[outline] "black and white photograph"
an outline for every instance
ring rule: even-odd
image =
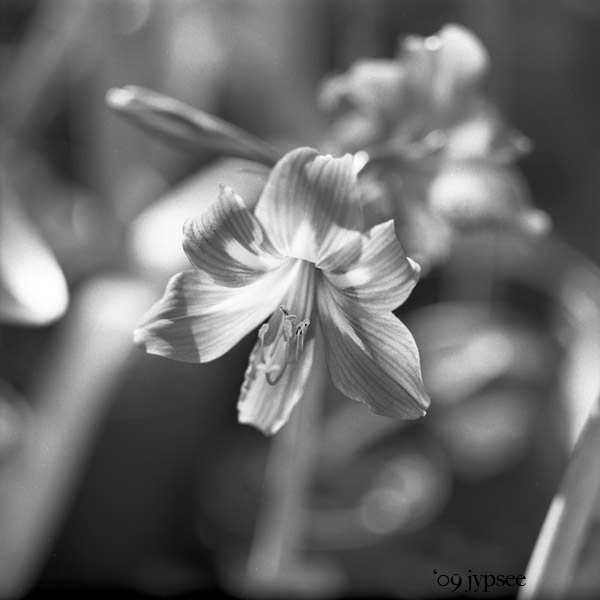
[[[600,4],[596,0],[0,0],[0,600],[97,599],[346,600],[389,599],[598,600],[600,587]]]

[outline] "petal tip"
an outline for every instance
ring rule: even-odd
[[[112,108],[117,109],[123,109],[128,107],[134,99],[134,95],[132,91],[126,88],[111,88],[106,92],[105,99],[107,105]]]
[[[406,257],[414,273],[417,278],[420,277],[422,270],[420,264],[410,257]]]
[[[398,415],[391,415],[391,416],[405,420],[415,420],[423,418],[427,415],[427,411],[430,405],[430,399],[426,392],[423,391],[421,395],[411,397],[410,405],[403,403]]]
[[[532,209],[523,216],[523,227],[526,232],[536,237],[542,237],[547,235],[551,232],[553,225],[551,217],[545,211],[538,209]]]
[[[220,181],[218,185],[219,191],[218,190],[219,197],[224,196],[230,196],[235,194],[234,190],[228,184],[221,182]]]
[[[140,347],[145,350],[146,348],[146,339],[145,332],[143,328],[135,328],[132,334],[132,338],[133,342],[136,346]]]
[[[238,422],[243,425],[247,425],[252,427],[267,437],[270,437],[274,435],[282,428],[286,421],[281,420],[274,423],[272,423],[268,426],[261,425],[260,423],[256,422],[251,418],[242,414],[244,413],[239,413],[238,418]]]
[[[402,417],[412,420],[416,420],[425,417],[430,406],[431,401],[429,396],[424,389],[419,390],[419,394],[411,397],[411,406],[407,408],[407,417]]]
[[[153,337],[149,331],[147,327],[140,325],[133,330],[132,335],[133,344],[148,354],[163,354],[159,350],[155,348],[155,344],[153,342]]]

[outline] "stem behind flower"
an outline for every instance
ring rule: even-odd
[[[332,573],[307,565],[301,554],[303,546],[303,537],[307,527],[309,491],[313,480],[319,454],[320,416],[321,401],[327,394],[330,383],[321,346],[317,345],[314,367],[304,393],[289,421],[280,432],[275,435],[270,444],[265,474],[263,505],[259,514],[254,537],[247,563],[245,592],[253,596],[283,594],[306,595],[328,593],[337,580],[331,578]]]

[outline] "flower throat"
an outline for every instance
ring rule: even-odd
[[[259,328],[258,335],[260,346],[258,369],[264,370],[266,379],[268,384],[274,386],[280,381],[286,371],[287,365],[297,363],[304,348],[305,335],[311,320],[304,319],[297,323],[297,316],[290,313],[284,306],[280,306],[281,317],[278,329],[271,343],[265,343],[265,337],[269,329],[269,324],[265,323]]]

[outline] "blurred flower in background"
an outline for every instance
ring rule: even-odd
[[[447,25],[430,37],[408,36],[401,41],[396,59],[367,59],[357,61],[346,73],[330,77],[322,86],[319,99],[323,108],[338,114],[332,133],[335,147],[357,153],[365,188],[365,198],[378,218],[394,217],[401,237],[412,255],[429,267],[447,258],[454,230],[471,230],[483,227],[507,225],[535,233],[548,231],[548,215],[531,207],[527,186],[511,163],[530,146],[528,140],[505,125],[493,103],[482,94],[481,83],[489,68],[489,57],[480,40],[466,28],[456,25]]]

